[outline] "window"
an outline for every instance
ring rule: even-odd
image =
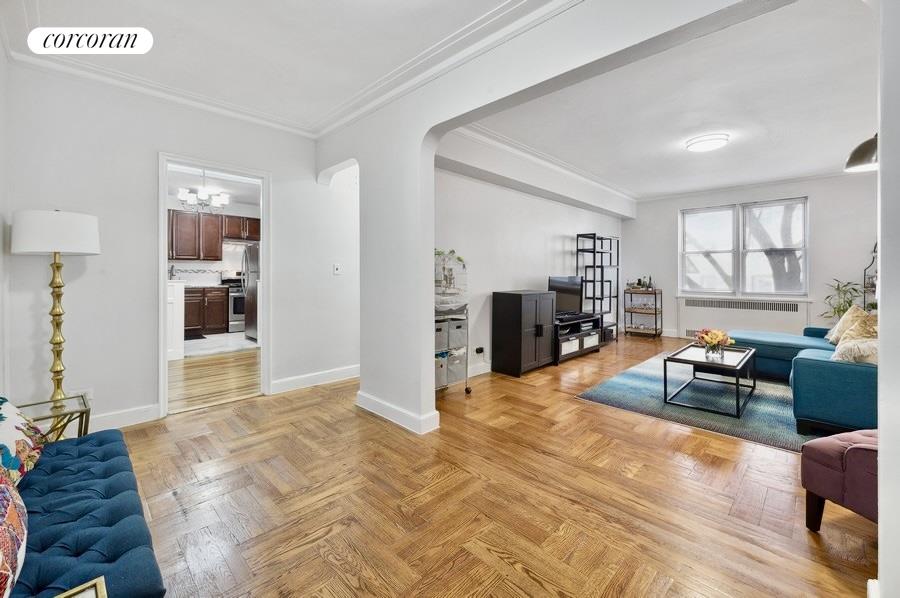
[[[806,240],[807,198],[794,199],[681,211],[681,292],[762,295],[776,294],[801,295],[807,292],[807,263]]]

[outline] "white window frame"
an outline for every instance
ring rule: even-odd
[[[810,274],[809,269],[809,224],[810,218],[808,197],[801,196],[770,200],[720,205],[697,208],[683,209],[679,211],[678,284],[679,295],[710,296],[807,298],[808,294]],[[744,273],[747,255],[763,250],[750,250],[745,247],[744,227],[745,211],[754,207],[780,205],[799,202],[804,207],[803,244],[794,250],[802,252],[803,289],[795,293],[779,292],[764,293],[760,292],[748,292],[744,287]],[[730,210],[732,214],[733,240],[731,252],[732,256],[732,289],[720,291],[708,290],[701,291],[685,288],[684,274],[685,270],[685,256],[691,254],[714,253],[726,253],[726,252],[685,251],[685,214],[725,211]]]

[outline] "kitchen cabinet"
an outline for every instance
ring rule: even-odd
[[[227,332],[228,328],[228,287],[187,287],[184,292],[184,327],[185,337],[199,334],[213,334]]]
[[[195,212],[189,212],[174,210],[169,210],[169,259],[200,260],[200,237],[199,214]]]
[[[185,336],[196,335],[202,333],[203,325],[203,308],[204,300],[202,288],[186,288],[184,292],[184,328]]]
[[[224,217],[223,234],[226,239],[244,239],[244,224],[245,218],[240,216],[226,215]]]
[[[260,219],[229,215],[224,216],[223,230],[224,238],[228,239],[254,241],[259,241],[261,237],[260,230],[261,230]]]
[[[222,246],[223,240],[223,216],[219,214],[200,213],[199,220],[200,260],[218,261],[222,260],[223,250]]]
[[[206,288],[204,291],[204,316],[203,333],[208,334],[223,333],[228,331],[228,288]]]
[[[261,239],[261,224],[260,219],[254,218],[246,218],[245,231],[245,240],[258,241]]]
[[[197,260],[218,261],[222,259],[223,225],[223,216],[219,214],[200,213],[176,210],[169,210],[169,259],[176,260]]]

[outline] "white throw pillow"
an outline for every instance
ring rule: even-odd
[[[867,316],[867,312],[858,306],[854,305],[840,318],[838,323],[830,331],[825,338],[835,345],[839,343],[841,336],[861,319]]]
[[[878,338],[865,338],[846,341],[839,343],[831,359],[837,361],[844,361],[860,363],[878,364]]]

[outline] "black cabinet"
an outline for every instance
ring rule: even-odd
[[[516,376],[554,361],[554,347],[553,330],[556,298],[554,292],[521,290],[523,291],[493,292],[492,311],[492,343],[491,362],[493,371]]]

